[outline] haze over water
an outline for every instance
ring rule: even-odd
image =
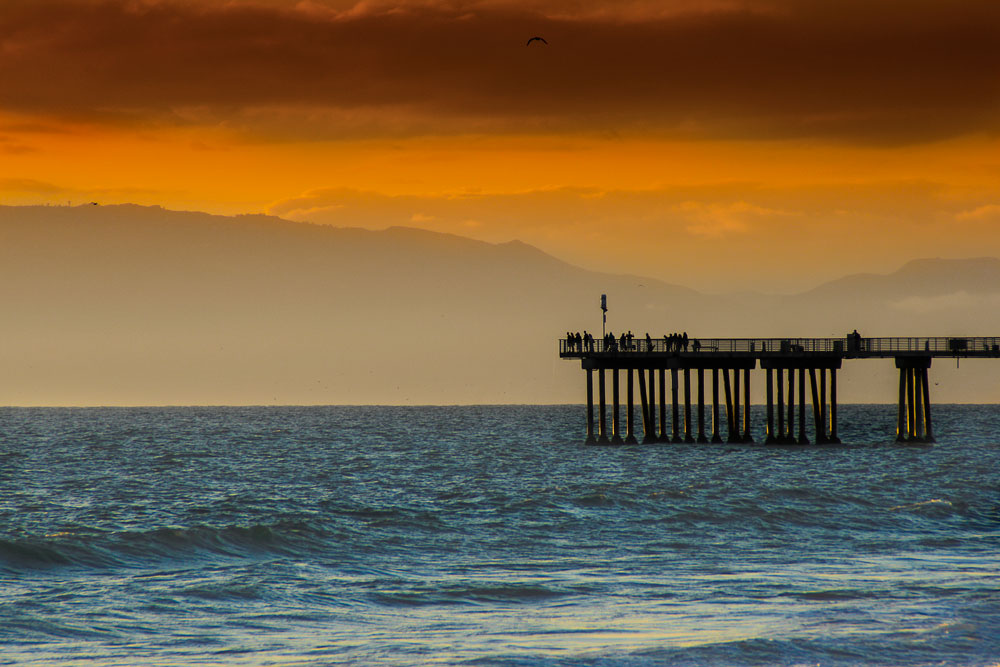
[[[1000,406],[936,406],[934,446],[893,445],[894,406],[841,406],[841,436],[852,446],[666,445],[591,448],[581,444],[584,416],[582,407],[0,409],[0,664],[418,664],[784,664],[989,665],[1000,655],[1000,510],[998,489]]]

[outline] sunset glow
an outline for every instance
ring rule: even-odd
[[[1000,254],[1000,148],[999,9],[993,1],[847,3],[826,6],[810,2],[598,3],[506,1],[442,2],[250,1],[9,0],[0,17],[0,204],[130,202],[230,214],[266,212],[297,220],[373,229],[404,224],[494,241],[521,239],[565,259],[597,269],[640,273],[709,290],[726,290],[739,274],[742,286],[778,291],[800,289],[853,270],[890,270],[912,257]],[[539,34],[550,43],[525,46],[526,37]],[[861,250],[858,233],[872,240]]]

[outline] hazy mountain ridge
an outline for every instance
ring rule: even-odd
[[[851,275],[796,296],[710,295],[645,277],[590,272],[519,241],[495,244],[407,227],[392,227],[381,231],[321,226],[258,215],[229,217],[124,205],[69,207],[0,207],[0,292],[6,311],[0,365],[9,381],[0,388],[0,404],[185,403],[360,403],[557,402],[580,399],[575,364],[557,360],[555,340],[569,330],[600,332],[599,294],[609,294],[608,329],[658,336],[680,330],[699,337],[841,335],[857,327],[868,335],[987,334],[1000,331],[996,308],[984,308],[1000,283],[1000,259],[917,260],[888,275]]]
[[[991,293],[1000,292],[1000,258],[980,257],[979,258],[957,259],[929,258],[912,260],[897,270],[886,274],[853,274],[824,284],[806,292],[803,296],[821,296],[847,290],[862,290],[869,295],[877,295],[882,298],[897,298],[919,294],[925,296],[935,296],[963,291],[971,293]]]

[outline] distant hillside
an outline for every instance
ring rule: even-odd
[[[805,293],[787,298],[785,307],[814,322],[836,331],[849,331],[856,327],[875,335],[895,335],[904,336],[927,335],[933,332],[939,335],[962,335],[972,331],[987,335],[1000,330],[1000,258],[972,258],[968,259],[923,259],[911,261],[896,271],[886,274],[856,274],[827,283]]]
[[[888,274],[856,274],[826,283],[802,295],[808,297],[838,296],[845,294],[863,294],[868,298],[896,299],[916,295],[928,297],[951,294],[962,291],[972,294],[991,294],[1000,291],[1000,259],[988,257],[964,259],[920,259],[909,262],[898,270]]]
[[[696,302],[694,291],[649,280],[602,274],[572,266],[522,243],[489,244],[460,237],[397,227],[378,232],[296,223],[266,216],[223,217],[127,205],[68,207],[0,207],[0,294],[6,309],[7,369],[19,369],[17,381],[0,386],[0,403],[69,402],[185,402],[268,403],[540,402],[557,400],[562,382],[551,374],[556,338],[569,329],[599,328],[599,294],[608,293],[617,321],[644,322],[649,304]]]
[[[493,244],[399,226],[380,231],[310,225],[267,216],[227,217],[127,205],[68,207],[0,207],[0,295],[4,308],[0,362],[0,404],[128,404],[543,403],[581,400],[579,364],[557,360],[556,340],[568,330],[600,332],[599,294],[609,295],[608,329],[631,329],[638,335],[687,331],[693,336],[839,336],[856,327],[867,335],[1000,334],[999,259],[921,260],[885,276],[850,276],[797,296],[732,295],[712,296],[647,278],[590,272],[519,242]],[[856,400],[882,400],[883,389],[871,384],[870,396],[859,389]],[[968,384],[983,396],[982,382]]]

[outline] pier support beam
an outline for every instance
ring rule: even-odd
[[[921,369],[913,369],[914,399],[914,412],[915,416],[914,423],[914,436],[917,441],[924,442],[923,429],[923,424],[922,375]]]
[[[810,440],[807,414],[809,410],[807,394],[811,395],[813,425],[817,443],[839,442],[836,438],[836,370],[841,366],[842,358],[832,355],[809,359],[779,358],[761,359],[761,368],[769,372],[766,378],[768,385],[766,390],[768,409],[767,442],[779,444],[809,444]],[[830,423],[831,435],[827,436],[824,403],[826,397],[825,382],[827,369],[830,371],[831,387],[830,391],[831,401]],[[798,378],[798,409],[796,409],[796,374]],[[821,371],[820,380],[817,384],[817,370]],[[788,378],[786,383],[784,375],[787,371]],[[786,389],[788,394],[786,403],[785,394]]]
[[[729,369],[723,369],[724,390],[726,403],[727,422],[728,428],[727,442],[732,443],[737,442],[735,432],[735,426],[733,409],[731,385]]]
[[[684,370],[684,401],[685,405],[684,412],[684,439],[686,443],[691,443],[695,442],[692,432],[691,381],[690,369],[686,367]]]
[[[750,369],[743,369],[744,397],[743,428],[743,435],[742,439],[744,443],[753,443],[753,439],[751,431],[751,410],[750,387]]]
[[[897,443],[906,441],[906,368],[899,368],[898,398],[897,413],[896,438]]]
[[[830,413],[829,428],[830,432],[829,439],[829,443],[840,444],[841,442],[838,436],[837,427],[838,422],[837,417],[837,369],[833,367],[830,371]]]
[[[792,369],[788,369],[788,431],[786,439],[786,443],[793,444],[796,442],[795,435],[795,400],[794,396],[795,384],[795,371]]]
[[[827,429],[828,417],[826,378],[826,368],[820,368],[820,405],[821,413],[820,417],[821,427],[824,442],[829,442],[829,434]]]
[[[740,416],[741,409],[740,408],[740,369],[733,369],[733,397],[731,434],[728,442],[743,442],[742,434],[740,426],[741,421]]]
[[[659,378],[659,385],[660,393],[659,410],[660,426],[659,441],[664,443],[670,440],[667,430],[666,399],[666,381],[665,383],[666,369],[662,368],[658,371]]]
[[[650,415],[651,407],[648,402],[647,398],[646,383],[646,372],[642,369],[638,369],[637,374],[639,382],[640,399],[643,424],[643,444],[647,444],[655,441],[655,434],[651,434]]]
[[[806,434],[806,418],[805,383],[805,369],[801,367],[798,371],[799,379],[799,427],[798,444],[810,444]]]
[[[593,371],[590,369],[586,369],[587,401],[587,421],[586,444],[595,444],[596,442],[594,435],[594,415],[593,392]]]
[[[612,368],[612,383],[613,405],[611,427],[611,443],[617,445],[624,443],[620,433],[620,408],[619,383],[620,369]]]
[[[712,397],[713,401],[712,420],[712,432],[711,443],[722,443],[719,427],[719,390],[718,377],[719,369],[713,367],[712,372]]]
[[[924,409],[924,432],[925,441],[930,443],[935,441],[932,429],[930,400],[929,397],[928,374],[928,368],[920,369],[922,377],[922,389]]]
[[[908,356],[906,357],[896,357],[895,362],[900,374],[899,379],[896,438],[896,442],[926,442],[933,438],[930,421],[929,389],[927,385],[928,370],[931,362],[931,356]]]
[[[625,444],[637,444],[634,429],[634,407],[633,384],[633,369],[629,368],[627,371],[627,399],[626,422],[626,435]]]
[[[648,372],[649,386],[648,385],[649,397],[649,414],[651,433],[651,437],[647,438],[647,442],[655,442],[659,440],[657,425],[657,417],[656,382],[656,369],[650,368]]]
[[[678,368],[671,368],[672,415],[672,442],[677,443],[681,442],[679,418],[679,395]]]
[[[773,381],[773,369],[765,368],[766,378],[766,421],[765,444],[771,444],[775,443],[774,428]]]
[[[912,368],[905,368],[906,375],[907,413],[907,428],[906,435],[908,440],[915,440],[916,436],[914,398],[914,373]]]
[[[783,370],[779,367],[776,371],[777,399],[778,427],[775,442],[780,443],[786,442],[785,421],[783,386],[784,388]]]
[[[705,377],[703,368],[698,368],[698,428],[697,441],[700,443],[706,443],[708,440],[705,434],[705,406],[704,383]]]
[[[610,441],[607,434],[606,411],[605,372],[603,368],[598,370],[599,386],[599,431],[597,440],[599,444],[606,444]]]
[[[816,369],[810,368],[809,373],[811,393],[812,397],[815,440],[816,444],[823,444],[826,440],[826,435],[824,431],[824,424],[820,402],[819,390],[817,384]]]

